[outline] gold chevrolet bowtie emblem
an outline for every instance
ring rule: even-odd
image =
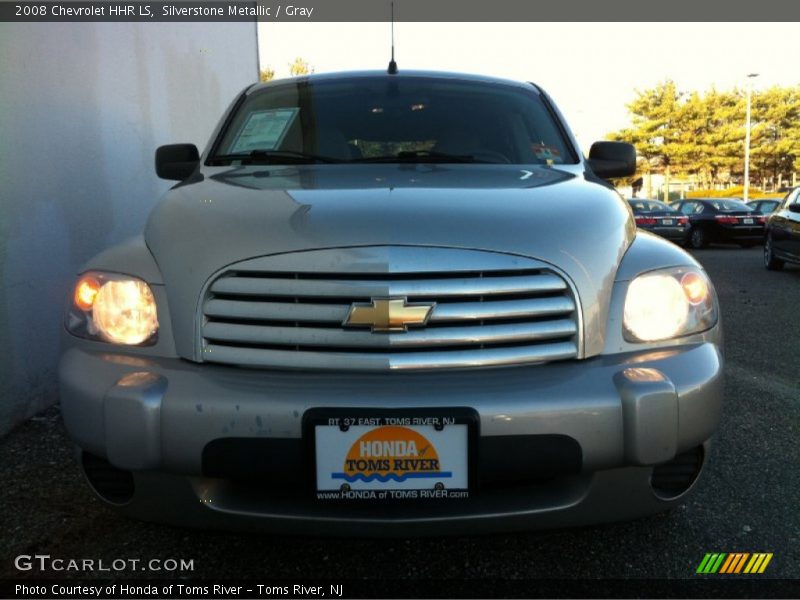
[[[343,326],[350,327],[369,326],[373,332],[393,333],[398,332],[406,332],[409,326],[425,326],[435,303],[415,303],[409,304],[405,298],[373,298],[370,303],[353,303],[347,317],[343,322]]]

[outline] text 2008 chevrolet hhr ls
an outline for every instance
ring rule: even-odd
[[[89,483],[101,499],[138,518],[197,526],[305,533],[413,535],[555,527],[630,518],[674,507],[700,476],[720,413],[722,393],[721,328],[716,294],[705,272],[693,258],[671,243],[636,229],[629,207],[604,179],[633,174],[636,154],[630,145],[598,141],[585,159],[551,98],[533,84],[456,74],[417,72],[360,72],[302,77],[251,86],[234,100],[202,154],[191,144],[164,146],[155,152],[158,175],[179,181],[150,215],[144,235],[94,257],[78,275],[68,302],[60,382],[63,416]]]

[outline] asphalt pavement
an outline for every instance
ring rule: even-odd
[[[767,272],[761,264],[761,249],[718,248],[697,251],[696,255],[712,277],[720,297],[726,340],[726,394],[723,419],[713,446],[707,471],[694,493],[672,512],[628,522],[586,528],[504,535],[411,539],[349,539],[276,537],[191,530],[134,521],[118,515],[95,498],[81,477],[56,406],[18,427],[0,442],[0,578],[41,577],[39,570],[17,571],[13,560],[20,555],[48,554],[53,557],[102,559],[107,563],[119,558],[193,559],[194,571],[178,574],[184,577],[225,578],[409,578],[432,579],[581,578],[691,578],[706,552],[771,552],[775,555],[763,577],[800,579],[800,444],[800,268],[788,266],[783,272]],[[90,573],[50,572],[49,576],[92,577]],[[142,574],[122,571],[118,576]]]

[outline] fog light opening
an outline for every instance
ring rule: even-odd
[[[686,493],[696,481],[703,467],[705,456],[704,446],[700,445],[686,452],[680,454],[668,462],[657,465],[653,468],[650,481],[651,487],[656,496],[664,500],[672,500]]]
[[[91,487],[102,499],[110,503],[120,505],[125,504],[131,500],[135,489],[133,476],[130,471],[119,469],[103,459],[87,452],[81,452],[81,467]]]

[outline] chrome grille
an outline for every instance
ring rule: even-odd
[[[202,359],[208,362],[280,368],[354,370],[422,369],[509,365],[575,358],[578,354],[579,322],[575,298],[564,279],[548,269],[535,269],[461,272],[389,273],[321,273],[238,270],[227,271],[211,283],[204,298],[201,331]],[[366,329],[346,328],[342,325],[353,303],[388,297],[406,298],[408,302],[436,303],[426,326],[396,333],[374,333]]]

